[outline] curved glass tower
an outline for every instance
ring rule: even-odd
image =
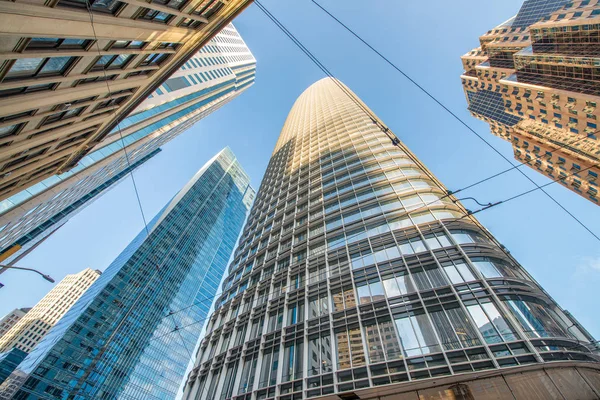
[[[324,396],[334,399],[365,399],[395,395],[389,399],[528,399],[533,392],[539,398],[597,398],[600,394],[600,369],[592,338],[567,312],[563,311],[480,224],[463,217],[465,208],[446,197],[441,185],[404,145],[394,146],[374,122],[332,79],[324,79],[309,87],[295,102],[281,133],[219,297],[185,389],[184,399],[298,399]]]

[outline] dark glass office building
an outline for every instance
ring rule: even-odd
[[[228,147],[211,159],[194,177],[153,219],[146,230],[142,231],[116,259],[0,387],[0,398],[31,399],[171,399],[176,396],[228,261],[254,196],[248,177]]]
[[[27,355],[26,352],[17,348],[13,348],[5,352],[0,353],[0,384],[5,380],[24,359]]]
[[[332,79],[324,79],[309,87],[296,101],[286,120],[224,283],[185,389],[185,400],[235,400],[324,398],[349,400],[385,398],[390,400],[449,399],[596,399],[600,394],[600,367],[593,338],[537,284],[522,266],[473,218],[467,218],[461,202],[446,196],[446,189],[403,144],[395,146],[366,112],[357,97],[354,102]]]

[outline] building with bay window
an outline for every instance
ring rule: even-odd
[[[514,17],[490,30],[479,38],[480,46],[461,57],[465,72],[461,76],[469,110],[473,116],[488,123],[493,134],[511,143],[515,159],[596,204],[600,201],[598,196],[600,149],[598,124],[600,96],[600,3],[596,0],[526,0]]]

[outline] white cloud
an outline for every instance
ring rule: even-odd
[[[600,274],[600,256],[596,257],[584,257],[576,268],[576,272],[582,274]]]

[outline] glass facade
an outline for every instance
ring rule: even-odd
[[[28,229],[27,233],[16,240],[12,239],[11,247],[18,246],[19,251],[7,258],[8,262],[12,264],[17,262],[28,254],[46,239],[66,223],[71,218],[93,202],[133,171],[151,159],[162,150],[158,147],[157,149],[115,174],[111,174],[111,168],[107,168],[101,173],[95,174],[94,179],[89,179],[85,186],[90,186],[99,181],[103,182],[92,189],[86,194],[66,205],[53,215],[49,215],[45,221],[40,221],[37,226]]]
[[[479,115],[507,126],[513,126],[519,122],[521,118],[506,112],[503,98],[501,93],[496,92],[489,90],[480,90],[476,92],[467,92],[469,103],[468,110]]]
[[[34,244],[38,243],[65,223],[74,213],[74,204],[81,204],[81,199],[90,197],[90,193],[101,187],[104,191],[110,187],[106,182],[114,181],[114,177],[129,169],[129,163],[138,165],[161,146],[180,134],[204,117],[215,111],[239,95],[254,83],[256,61],[234,26],[230,24],[224,28],[205,46],[176,72],[115,129],[73,168],[59,175],[52,176],[0,202],[0,260],[6,264],[16,263]],[[57,223],[56,214],[61,215],[61,221]],[[123,152],[124,148],[128,155],[129,161]]]
[[[504,368],[540,368],[554,361],[575,361],[594,369],[589,373],[598,379],[598,361],[592,339],[568,314],[564,312],[477,221],[463,218],[465,208],[445,196],[446,190],[403,144],[395,147],[373,120],[330,79],[324,79],[309,87],[295,103],[285,123],[223,285],[185,389],[185,400],[266,399],[302,399],[379,387],[367,397],[347,395],[351,398],[367,398],[434,378],[437,384],[463,373],[465,382],[486,369],[486,374],[503,374]],[[473,397],[434,397],[428,398],[468,399]]]
[[[525,28],[537,22],[544,17],[559,9],[569,3],[569,0],[525,0],[521,8],[515,17],[511,27]]]
[[[161,399],[174,398],[189,361],[248,210],[254,198],[254,191],[249,185],[249,179],[228,147],[211,159],[174,198],[125,249],[19,366],[0,388],[0,396],[18,399],[61,399],[66,398],[89,399]]]
[[[27,355],[27,352],[24,351],[17,348],[12,349],[7,351],[0,354],[0,385],[5,380],[24,359]]]

